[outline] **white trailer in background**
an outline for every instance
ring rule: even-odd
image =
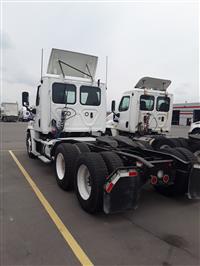
[[[11,102],[3,102],[1,105],[1,120],[7,122],[16,122],[18,119],[18,104],[16,101],[15,103]]]

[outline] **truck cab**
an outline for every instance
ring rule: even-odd
[[[114,129],[116,134],[121,133],[129,133],[133,134],[138,133],[142,134],[147,133],[158,133],[169,132],[171,127],[172,112],[173,106],[173,95],[168,93],[167,89],[171,82],[170,80],[159,79],[155,78],[148,77],[144,77],[138,81],[133,90],[127,91],[123,94],[119,104],[118,110],[114,110],[114,114],[109,117],[107,124],[107,128]],[[115,106],[114,102],[112,105]]]
[[[31,128],[38,134],[45,135],[49,137],[64,137],[74,133],[77,135],[91,134],[95,132],[103,133],[105,130],[106,104],[106,89],[104,84],[99,81],[94,81],[98,58],[94,56],[55,49],[52,50],[46,75],[42,77],[41,82],[37,89],[35,119],[30,124]]]

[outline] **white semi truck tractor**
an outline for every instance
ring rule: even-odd
[[[167,90],[171,83],[170,80],[148,77],[142,77],[137,83],[133,89],[128,91],[124,92],[121,99],[117,110],[115,110],[115,101],[112,101],[112,113],[107,118],[107,134],[115,136],[119,135],[124,136],[128,136],[133,139],[136,140],[144,141],[155,149],[159,150],[163,148],[167,149],[178,147],[180,151],[184,148],[191,150],[200,162],[200,135],[195,136],[189,135],[189,138],[173,137],[167,135],[171,130],[171,126],[173,107],[173,94],[169,93]]]
[[[52,49],[47,70],[47,74],[42,77],[41,82],[37,89],[36,107],[33,111],[35,120],[29,122],[26,139],[27,152],[30,158],[37,158],[46,163],[53,163],[57,184],[63,189],[67,191],[74,189],[78,200],[82,208],[89,213],[94,213],[102,210],[106,213],[110,213],[134,208],[137,206],[142,187],[148,182],[159,192],[169,196],[185,194],[190,198],[199,198],[200,194],[199,178],[200,166],[191,152],[183,148],[182,152],[175,149],[174,153],[154,150],[142,140],[135,140],[125,136],[106,136],[106,85],[95,78],[98,57],[90,55],[67,51]],[[24,106],[28,105],[28,95],[24,94],[22,99]]]

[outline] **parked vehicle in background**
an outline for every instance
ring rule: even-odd
[[[15,103],[9,102],[3,102],[1,105],[1,120],[5,122],[16,122],[18,119],[18,104],[16,101]]]
[[[26,122],[30,120],[31,120],[31,114],[29,110],[26,109],[28,108],[24,106],[20,109],[19,114],[19,121]]]
[[[193,123],[192,122],[189,132],[189,134],[199,134],[200,136],[200,121],[198,121]]]

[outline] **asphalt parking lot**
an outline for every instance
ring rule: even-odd
[[[1,204],[0,208],[1,230],[1,265],[78,265],[83,264],[106,265],[161,265],[165,266],[176,265],[200,265],[200,227],[200,201],[192,201],[185,198],[167,198],[158,194],[151,188],[147,186],[143,191],[139,206],[136,210],[114,215],[106,215],[102,213],[94,216],[84,212],[80,207],[73,192],[64,192],[57,186],[52,165],[46,165],[38,160],[28,159],[25,149],[25,133],[26,123],[0,123],[1,131],[1,145],[0,186]],[[8,150],[11,150],[45,198],[64,226],[58,227],[41,202],[12,157]],[[186,136],[188,127],[173,127],[172,135]],[[62,228],[68,232],[67,238],[74,237],[68,243],[63,236]],[[82,263],[85,257],[89,260]],[[75,241],[79,247],[74,246]]]

